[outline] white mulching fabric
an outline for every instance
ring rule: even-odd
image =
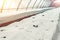
[[[60,8],[56,8],[56,9],[49,10],[43,13],[38,14],[34,16],[30,17],[18,22],[13,23],[5,27],[0,28],[0,40],[52,40],[52,37],[56,29],[58,22],[59,16],[59,12],[60,10],[57,10]],[[3,31],[2,32],[2,30],[3,30]]]

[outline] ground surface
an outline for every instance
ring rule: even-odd
[[[15,22],[7,26],[3,27],[0,28],[0,40],[52,40],[53,37],[56,30],[57,24],[58,24],[59,14],[59,10],[58,9],[55,9],[47,11],[43,13],[41,13],[36,15],[22,20],[18,22]]]

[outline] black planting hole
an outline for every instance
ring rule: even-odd
[[[54,20],[51,20],[51,22],[54,22]]]
[[[5,38],[6,38],[6,36],[2,37]]]
[[[32,26],[37,28],[38,26],[39,25],[34,25]]]
[[[43,14],[42,16],[44,16]]]
[[[0,30],[0,31],[4,31],[5,30]]]
[[[35,19],[35,17],[31,17],[34,19]]]

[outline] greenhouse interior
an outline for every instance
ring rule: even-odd
[[[0,40],[60,40],[60,0],[0,0]]]

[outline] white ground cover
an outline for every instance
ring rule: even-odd
[[[58,22],[59,17],[59,13],[60,9],[58,8],[50,10],[49,10],[43,13],[38,14],[34,16],[21,20],[23,21],[15,22],[5,27],[0,28],[0,40],[52,40],[53,35],[55,32]]]

